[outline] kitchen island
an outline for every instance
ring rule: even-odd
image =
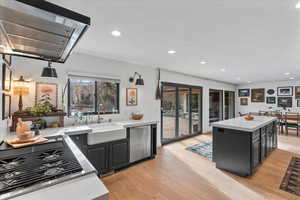
[[[255,170],[270,154],[277,146],[277,118],[264,116],[255,116],[253,120],[249,121],[241,117],[218,122],[212,124],[213,128],[213,160],[216,164],[216,167],[233,173],[240,176],[247,176],[252,174]]]

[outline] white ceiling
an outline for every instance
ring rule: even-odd
[[[92,20],[92,25],[75,50],[103,57],[106,57],[155,67],[159,67],[171,70],[237,84],[241,84],[250,81],[255,82],[281,80],[287,80],[292,76],[300,80],[300,9],[294,8],[298,0],[158,0],[49,0],[52,2],[80,13],[90,16]],[[122,37],[116,38],[111,36],[111,31],[116,29],[122,31]],[[170,55],[166,52],[171,49],[178,51],[175,55]],[[199,64],[201,60],[205,60],[209,63],[205,65]],[[291,72],[289,76],[282,75],[286,72]],[[226,72],[220,72],[221,68],[225,68]]]

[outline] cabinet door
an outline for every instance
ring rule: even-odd
[[[252,170],[254,170],[258,165],[260,161],[260,141],[258,140],[254,142],[252,148],[253,161],[252,162]]]
[[[96,145],[92,147],[89,148],[88,153],[88,158],[92,165],[97,169],[99,174],[103,174],[109,171],[108,162],[108,146],[105,144],[102,145]]]
[[[122,141],[117,141],[110,144],[110,167],[111,169],[115,169],[120,168],[126,166],[129,162],[129,154],[128,141],[126,140],[120,140]]]
[[[266,156],[266,135],[267,134],[263,133],[261,135],[261,145],[260,149],[261,153],[261,160],[260,158],[261,162],[264,160],[265,160]]]

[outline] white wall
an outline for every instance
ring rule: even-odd
[[[270,106],[274,109],[283,109],[277,107],[277,87],[288,86],[300,86],[300,80],[294,81],[269,82],[255,83],[251,84],[239,85],[237,88],[237,94],[238,94],[238,89],[255,88],[265,88],[265,97],[271,96],[276,97],[276,104],[267,104],[265,99],[265,103],[252,103],[251,101],[251,97],[248,98],[248,106],[241,106],[240,103],[240,98],[237,96],[236,104],[239,112],[244,113],[253,112],[257,112],[261,110],[268,110]],[[297,102],[295,99],[295,91],[293,91],[293,106],[291,110],[294,111],[300,112],[300,108],[297,108]],[[272,89],[276,90],[274,95],[269,95],[266,93],[268,89]]]
[[[35,81],[58,83],[58,90],[59,94],[58,101],[60,105],[61,99],[61,91],[67,81],[67,72],[74,72],[104,76],[116,77],[121,80],[120,87],[120,114],[114,115],[104,115],[106,119],[111,118],[114,120],[128,120],[132,112],[139,111],[143,113],[145,119],[160,121],[160,101],[155,100],[155,95],[157,80],[157,73],[155,69],[151,67],[147,67],[134,64],[87,55],[79,53],[73,53],[65,64],[52,63],[56,69],[59,77],[56,79],[49,79],[39,78],[43,67],[47,66],[47,62],[19,57],[13,57],[13,78],[18,79],[20,75],[23,75],[26,80],[34,80],[30,85],[30,95],[23,98],[24,107],[33,106],[35,103]],[[210,130],[209,125],[209,89],[217,89],[235,91],[236,87],[233,85],[180,74],[173,72],[162,71],[161,76],[161,80],[167,82],[179,83],[191,85],[202,86],[203,88],[203,131],[205,132]],[[130,107],[126,106],[126,88],[131,87],[136,87],[133,83],[129,83],[128,78],[133,75],[135,71],[139,72],[143,76],[145,84],[146,85],[138,87],[138,106],[134,107]],[[12,96],[12,112],[16,111],[18,107],[18,96]],[[160,124],[158,127],[158,144],[160,144]],[[66,124],[70,123],[71,119],[66,119]],[[67,94],[65,97],[65,102],[67,102]]]

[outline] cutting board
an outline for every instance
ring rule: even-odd
[[[25,140],[19,140],[18,138],[11,140],[7,140],[6,143],[15,148],[23,147],[41,143],[46,142],[49,140],[40,136],[35,136],[35,137]]]

